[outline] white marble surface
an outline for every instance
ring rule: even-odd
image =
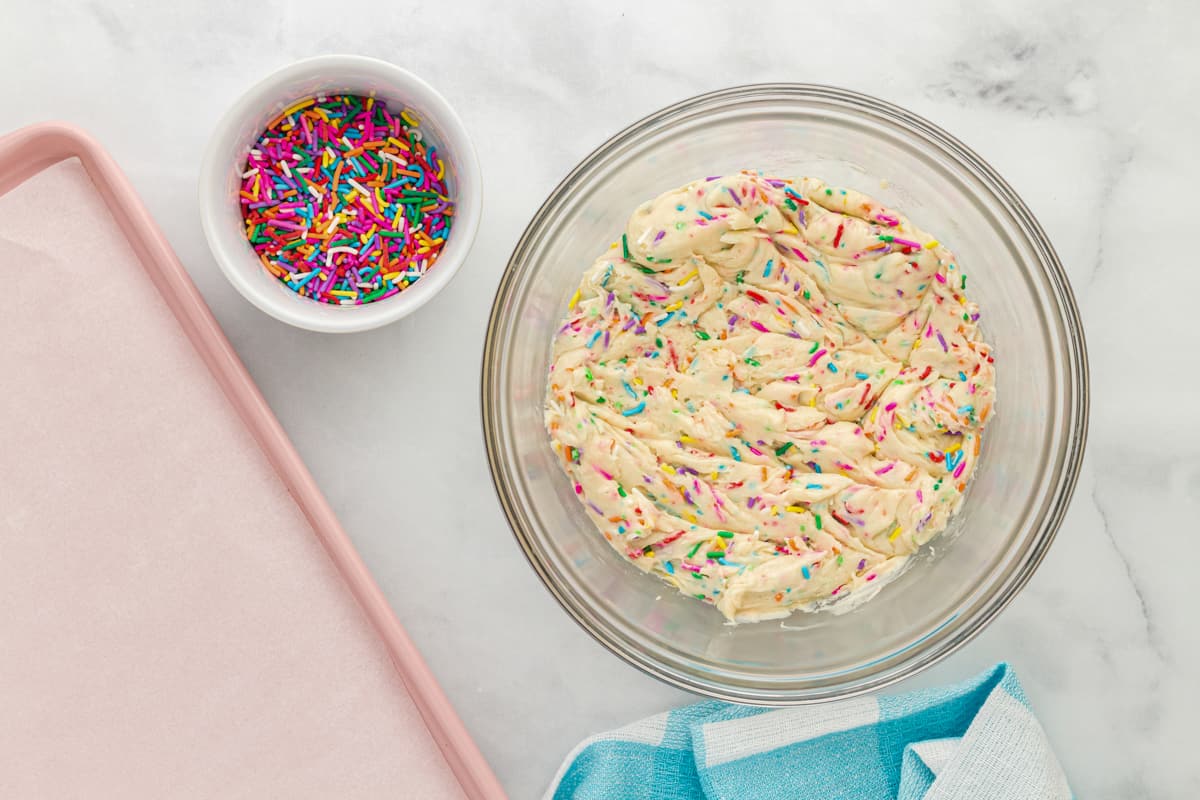
[[[477,405],[481,342],[492,295],[511,248],[537,205],[572,165],[615,130],[661,106],[709,89],[769,80],[821,81],[875,94],[926,115],[969,143],[1013,183],[1047,227],[1073,280],[1089,335],[1093,375],[1092,434],[1085,471],[1057,544],[1026,591],[977,641],[905,686],[958,680],[1001,658],[1014,663],[1080,798],[1190,798],[1200,795],[1200,769],[1192,745],[1200,704],[1194,676],[1200,650],[1190,550],[1200,532],[1200,427],[1189,421],[1197,398],[1195,300],[1200,294],[1200,269],[1190,248],[1174,248],[1195,222],[1188,196],[1200,180],[1194,142],[1200,119],[1194,92],[1200,70],[1192,39],[1200,12],[1184,0],[1132,5],[1024,0],[967,5],[956,2],[756,3],[490,3],[314,3],[2,2],[0,131],[52,117],[79,123],[97,135],[130,174],[513,798],[534,797],[576,739],[689,700],[608,655],[563,615],[523,561],[495,501],[483,457]],[[343,337],[308,334],[269,320],[234,293],[211,260],[198,223],[195,183],[200,152],[218,115],[249,82],[295,58],[337,50],[375,55],[418,70],[456,104],[476,141],[485,174],[485,213],[474,253],[457,282],[417,315],[382,331]],[[364,494],[361,482],[384,476],[393,487],[391,504]],[[378,419],[382,410],[400,425],[388,432],[348,421]]]

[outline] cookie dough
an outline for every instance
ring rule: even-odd
[[[900,214],[853,190],[833,188],[816,179],[781,180],[752,172],[692,182],[640,206],[620,239],[586,271],[555,336],[545,404],[545,424],[574,492],[603,537],[632,564],[716,608],[732,621],[763,620],[821,607],[879,583],[948,524],[978,461],[982,430],[993,408],[995,389],[993,358],[978,329],[979,308],[965,296],[966,278],[952,253]]]

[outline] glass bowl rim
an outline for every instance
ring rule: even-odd
[[[486,330],[481,373],[481,412],[483,437],[494,488],[508,524],[527,561],[563,610],[597,642],[632,666],[675,687],[720,700],[756,705],[784,706],[824,702],[870,693],[919,673],[963,647],[989,625],[1029,581],[1051,546],[1064,518],[1078,480],[1088,434],[1090,381],[1085,335],[1076,300],[1061,261],[1037,219],[1016,192],[981,156],[939,126],[908,110],[866,94],[821,84],[779,82],[741,85],[696,95],[655,111],[619,131],[589,153],[556,186],[534,214],[514,248],[497,287]],[[702,680],[664,665],[656,659],[612,639],[581,612],[558,584],[556,575],[536,553],[515,502],[513,491],[499,454],[502,447],[494,391],[498,384],[499,342],[497,332],[521,265],[534,238],[539,237],[553,210],[559,206],[580,179],[595,170],[616,148],[700,109],[720,110],[726,103],[769,97],[834,104],[840,111],[883,118],[953,159],[990,191],[1037,252],[1036,266],[1048,281],[1070,362],[1065,370],[1067,423],[1062,429],[1063,467],[1047,494],[1047,513],[1033,534],[1033,550],[1019,563],[1008,581],[999,584],[965,626],[939,648],[928,650],[920,647],[952,621],[953,617],[910,647],[914,652],[888,671],[854,683],[802,694],[795,691],[750,690]]]

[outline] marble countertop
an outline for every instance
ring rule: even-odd
[[[9,2],[0,36],[0,72],[6,76],[0,131],[52,117],[84,125],[106,145],[132,178],[512,797],[539,795],[566,751],[583,736],[692,699],[634,670],[593,642],[562,613],[525,563],[503,520],[483,458],[478,409],[478,370],[486,318],[499,276],[524,225],[554,184],[593,147],[627,124],[664,105],[712,89],[749,82],[802,81],[842,85],[904,105],[947,128],[987,158],[1022,194],[1052,237],[1073,281],[1088,332],[1092,372],[1092,431],[1084,473],[1057,542],[1024,593],[977,640],[901,688],[960,680],[1001,659],[1014,664],[1080,798],[1196,797],[1200,780],[1189,732],[1200,714],[1200,691],[1186,675],[1200,657],[1187,547],[1200,531],[1200,427],[1176,420],[1197,397],[1195,299],[1200,293],[1200,267],[1170,244],[1194,222],[1183,198],[1200,180],[1192,145],[1200,114],[1189,89],[1200,81],[1200,63],[1191,40],[1200,12],[1184,1],[1152,3],[1135,13],[1117,5],[1014,0],[963,7],[959,2],[757,3],[742,10],[730,4],[590,2],[571,4],[461,2],[446,4],[271,2]],[[241,299],[219,273],[201,237],[195,183],[200,155],[215,120],[249,83],[293,59],[326,52],[359,52],[411,67],[448,95],[475,138],[485,176],[485,212],[474,252],[455,283],[417,314],[383,330],[348,336],[315,335],[274,322]],[[395,487],[390,505],[361,494],[361,480],[385,474]],[[384,402],[399,425],[389,433],[344,422],[373,419]]]

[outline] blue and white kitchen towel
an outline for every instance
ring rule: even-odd
[[[555,800],[869,800],[884,798],[903,800],[1052,800],[1072,797],[1065,776],[1010,666],[1001,663],[979,677],[954,686],[916,691],[897,696],[857,698],[821,705],[769,710],[708,701],[689,706],[584,740],[568,757],[545,797]]]

